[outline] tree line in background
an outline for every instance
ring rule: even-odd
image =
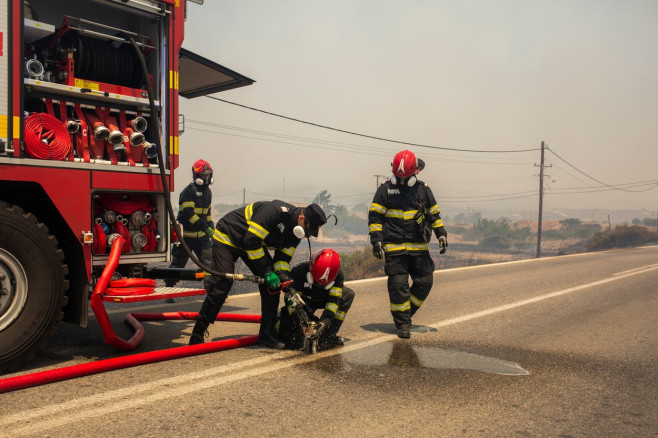
[[[556,229],[547,229],[542,232],[542,240],[565,241],[582,241],[587,251],[593,251],[653,244],[658,244],[657,221],[650,218],[641,219],[637,218],[632,221],[632,225],[619,225],[605,229],[599,223],[586,223],[576,218],[568,218],[559,221],[560,227]],[[508,218],[490,219],[483,218],[477,213],[473,213],[467,219],[473,223],[466,223],[466,215],[457,213],[447,228],[450,236],[460,236],[460,242],[476,242],[478,248],[486,250],[507,250],[524,246],[529,246],[536,241],[536,233],[528,226],[522,226]],[[351,237],[367,235],[367,220],[364,213],[367,209],[363,205],[356,209],[359,214],[349,211],[344,205],[332,203],[331,194],[326,190],[317,194],[313,201],[322,207],[328,215],[336,216],[335,225],[333,218],[329,218],[328,226],[324,227],[324,237],[348,245]],[[341,254],[342,265],[348,279],[366,278],[383,275],[383,264],[372,256],[367,240],[362,240],[356,245],[365,247]],[[212,206],[216,215],[222,216],[233,210],[244,206],[244,204],[217,204]]]

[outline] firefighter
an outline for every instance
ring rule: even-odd
[[[183,229],[182,237],[189,248],[205,266],[210,266],[212,261],[212,247],[211,240],[214,230],[214,226],[211,215],[212,194],[209,187],[213,182],[213,169],[207,161],[199,159],[192,165],[192,174],[193,180],[179,195],[179,210],[177,218]],[[186,266],[189,257],[182,244],[173,244],[172,249],[172,259],[170,267],[175,268],[182,268]],[[179,280],[166,280],[165,285],[172,288]],[[209,279],[204,279],[204,287],[208,291]]]
[[[297,300],[287,300],[286,305],[281,308],[279,328],[279,336],[286,344],[287,348],[298,349],[303,345],[303,335],[301,323],[295,312],[307,312],[309,318],[319,323],[320,331],[318,342],[320,348],[325,349],[343,345],[345,340],[337,334],[353,301],[355,295],[353,290],[344,286],[344,276],[340,268],[340,258],[337,252],[329,248],[314,253],[310,260],[297,265],[291,270],[292,284],[292,292],[297,294],[306,306],[296,305]],[[314,314],[319,309],[323,309],[319,319]]]
[[[426,299],[432,287],[435,266],[429,252],[429,243],[432,232],[436,235],[443,255],[448,246],[447,234],[442,221],[438,205],[430,188],[423,182],[417,179],[417,174],[424,168],[425,162],[417,159],[414,153],[408,150],[403,150],[395,155],[392,164],[392,177],[378,188],[369,209],[368,220],[369,234],[374,256],[380,259],[385,258],[385,272],[388,277],[388,288],[391,312],[398,336],[405,339],[410,337],[411,319]],[[409,276],[413,282],[409,287]]]
[[[285,346],[276,336],[274,332],[281,289],[281,282],[290,279],[290,262],[298,245],[302,238],[317,237],[321,226],[327,221],[324,211],[316,204],[311,204],[305,207],[297,207],[279,200],[256,202],[228,213],[218,221],[213,236],[212,267],[214,271],[222,273],[233,273],[236,261],[241,258],[253,274],[263,278],[265,283],[259,285],[261,300],[261,320],[258,345],[280,349]],[[200,311],[190,339],[189,345],[203,343],[208,325],[214,322],[232,286],[233,280],[223,277],[211,275],[209,289]],[[274,250],[273,257],[268,250]]]

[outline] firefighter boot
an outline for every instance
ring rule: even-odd
[[[339,328],[334,326],[335,325],[330,324],[328,328],[321,334],[318,340],[318,344],[321,349],[329,349],[338,346],[344,346],[344,339],[336,334]]]
[[[207,330],[208,326],[208,322],[201,318],[197,318],[196,322],[189,340],[189,345],[203,344],[205,342],[204,338],[210,336]]]
[[[283,349],[286,345],[281,340],[277,338],[272,327],[265,326],[261,326],[259,333],[258,345],[273,349]]]
[[[410,326],[408,325],[402,325],[398,327],[397,328],[397,336],[400,338],[405,339],[409,339],[410,337]]]
[[[207,329],[211,321],[215,320],[222,306],[226,299],[228,292],[211,290],[207,295],[198,314],[196,322],[191,336],[189,341],[189,345],[192,345],[204,343],[204,337],[208,337]]]

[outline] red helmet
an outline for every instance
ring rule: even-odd
[[[412,176],[418,173],[418,164],[417,159],[414,153],[408,150],[404,150],[396,154],[392,163],[392,171],[394,175],[398,178],[407,178]]]
[[[320,251],[315,253],[311,258],[309,266],[309,273],[314,283],[322,285],[326,287],[331,287],[337,275],[340,268],[340,257],[337,252],[329,248],[325,248]]]
[[[195,161],[192,167],[193,176],[193,180],[199,185],[207,184],[211,184],[212,182],[213,169],[208,162],[202,159],[198,159],[200,160]],[[197,181],[198,178],[202,181]]]

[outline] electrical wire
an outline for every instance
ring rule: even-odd
[[[393,143],[426,148],[452,151],[478,153],[514,153],[534,151],[540,150],[539,148],[510,150],[478,150],[458,148],[452,148],[437,146],[427,145],[403,141],[389,139],[345,130],[305,121],[259,109],[240,104],[212,96],[205,96],[205,97],[254,111],[297,122],[321,128],[367,138]]]
[[[619,190],[629,192],[641,192],[646,190],[632,190],[621,188],[619,185],[617,186],[610,185],[599,180],[589,175],[576,167],[567,161],[559,155],[553,150],[546,146],[546,149],[550,151],[554,155],[563,162],[578,172],[590,179],[602,185],[610,188],[614,190]]]

